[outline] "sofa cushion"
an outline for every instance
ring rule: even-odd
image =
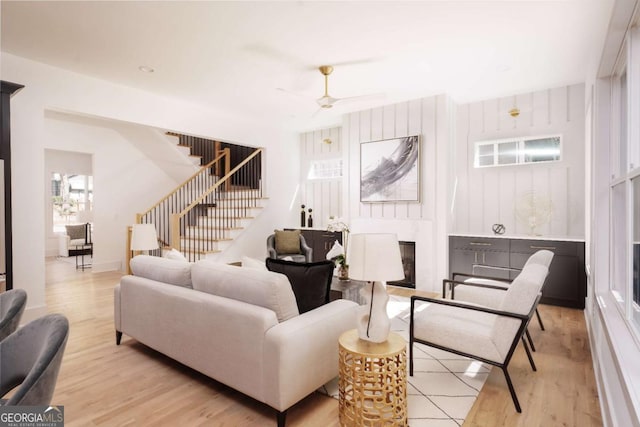
[[[188,262],[188,259],[179,251],[173,248],[169,249],[171,250],[165,252],[163,255],[164,258],[186,262]]]
[[[133,275],[142,277],[157,281],[179,286],[191,288],[191,264],[187,262],[165,258],[146,255],[138,255],[130,260],[130,265]]]
[[[334,266],[333,261],[323,261],[311,263],[300,263],[279,259],[267,258],[266,265],[269,270],[284,274],[288,278],[296,298],[298,309],[301,314],[328,303]]]
[[[241,266],[245,268],[255,269],[265,271],[267,271],[267,268],[264,261],[263,261],[246,256],[242,256],[241,259]]]
[[[275,246],[277,254],[297,254],[301,253],[300,246],[300,230],[275,230]]]
[[[275,312],[279,323],[299,314],[294,294],[286,276],[272,272],[241,268],[211,261],[203,260],[193,264],[192,271],[193,288],[199,291],[237,300],[267,308]]]

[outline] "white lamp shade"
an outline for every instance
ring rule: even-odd
[[[349,276],[351,279],[367,281],[388,281],[401,280],[405,278],[398,241],[396,234],[388,233],[380,234],[354,234],[350,235],[347,259],[349,266]]]
[[[159,248],[156,230],[154,224],[134,224],[132,229],[131,250],[135,251],[150,250]]]
[[[85,223],[89,223],[93,222],[93,211],[91,210],[85,210],[77,212],[77,218],[78,222]]]

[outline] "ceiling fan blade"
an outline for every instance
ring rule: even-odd
[[[308,95],[299,93],[282,88],[276,88],[276,90],[287,94],[293,95],[300,98],[304,98],[306,100],[314,100],[316,99]]]
[[[314,112],[311,116],[311,118],[315,118],[317,116],[324,110],[326,109],[321,107],[319,109]]]
[[[379,93],[375,94],[371,94],[355,96],[340,98],[339,98],[332,104],[336,104],[340,103],[340,104],[352,102],[362,101],[375,99],[378,98],[383,99],[387,96],[383,93]]]

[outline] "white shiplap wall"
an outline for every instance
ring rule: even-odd
[[[530,233],[529,228],[516,219],[514,207],[519,197],[526,192],[533,191],[552,200],[554,211],[550,223],[536,230],[545,237],[584,237],[585,158],[584,111],[584,84],[569,86],[461,105],[457,109],[456,151],[454,171],[458,181],[454,207],[453,230],[458,233],[490,234],[492,223],[504,223],[507,235],[525,235]],[[532,136],[554,134],[562,134],[562,161],[551,163],[475,169],[473,165],[475,141],[508,138],[518,136]],[[521,110],[520,116],[514,119],[507,113],[515,105]]]
[[[298,211],[300,210],[300,205],[303,204],[312,209],[313,223],[314,228],[326,228],[329,216],[343,216],[343,179],[308,180],[307,177],[311,161],[315,160],[343,158],[343,154],[341,138],[342,136],[340,127],[311,131],[300,135],[301,148],[301,172]],[[331,140],[331,145],[323,142],[327,138]],[[343,163],[343,174],[346,169]]]
[[[438,281],[446,275],[447,221],[446,215],[450,186],[448,171],[449,148],[453,145],[453,105],[447,96],[442,95],[405,102],[349,114],[343,118],[343,138],[345,150],[345,162],[348,166],[348,171],[344,201],[348,209],[346,213],[353,232],[395,232],[400,240],[416,242],[416,286],[422,290],[438,290]],[[420,203],[360,203],[360,143],[411,135],[420,134]]]

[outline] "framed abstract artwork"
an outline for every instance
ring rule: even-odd
[[[360,150],[361,167],[360,172],[360,202],[419,202],[419,191],[420,175],[419,171],[420,145],[419,135],[404,137],[361,143]]]

